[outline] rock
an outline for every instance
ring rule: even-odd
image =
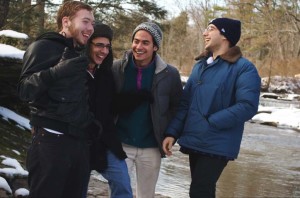
[[[29,193],[29,191],[28,190],[24,188],[19,188],[21,189],[17,189],[14,194],[15,198],[19,198],[28,197]]]
[[[9,195],[4,189],[0,188],[0,197],[3,198],[8,198],[9,196]]]
[[[0,177],[0,188],[11,194],[12,192],[12,190],[6,179],[4,177]]]
[[[13,192],[17,192],[15,191],[23,188],[26,189],[28,189],[28,187],[27,178],[14,178],[12,184],[12,188]]]

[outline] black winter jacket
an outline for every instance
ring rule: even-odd
[[[108,149],[115,154],[121,160],[127,158],[126,154],[123,150],[121,142],[118,137],[116,131],[113,114],[113,101],[115,93],[115,86],[111,68],[106,65],[102,65],[96,69],[94,79],[90,74],[88,80],[90,100],[90,104],[91,110],[95,115],[97,120],[101,122],[103,128],[103,132],[100,139],[93,143],[90,150],[91,156],[91,169],[95,170],[100,171],[104,170],[107,166],[107,162],[106,153]]]
[[[87,130],[91,130],[96,133],[98,129],[93,126],[94,121],[93,114],[90,112],[88,104],[88,96],[86,72],[86,68],[89,60],[85,57],[79,57],[79,53],[74,48],[72,39],[68,39],[56,32],[50,32],[42,35],[34,42],[29,46],[24,55],[23,62],[23,66],[18,86],[18,92],[21,100],[29,102],[31,112],[30,125],[37,126],[53,129],[76,137],[83,138],[88,137]],[[63,55],[65,48],[68,48],[68,54]]]

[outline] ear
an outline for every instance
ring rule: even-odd
[[[63,29],[67,29],[69,26],[69,17],[66,17],[66,16],[62,18],[62,27]]]
[[[227,40],[227,39],[222,33],[221,35],[223,40]]]
[[[158,49],[158,47],[156,46],[154,46],[154,51],[157,51]]]

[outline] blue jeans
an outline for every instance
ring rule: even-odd
[[[133,196],[131,187],[130,182],[130,177],[129,177],[127,165],[125,160],[121,160],[116,157],[112,152],[108,150],[107,153],[107,167],[104,171],[100,172],[103,177],[107,180],[111,191],[111,198],[132,198]]]
[[[128,172],[127,164],[126,164],[125,160],[121,160],[116,157],[112,152],[108,150],[107,153],[107,168],[99,173],[108,181],[111,193],[111,198],[133,198],[133,196],[130,182],[130,178]],[[88,177],[86,188],[84,192],[83,198],[87,198],[88,184],[89,179]]]

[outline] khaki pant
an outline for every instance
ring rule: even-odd
[[[128,157],[126,160],[133,190],[134,194],[136,194],[136,198],[154,198],[155,194],[155,189],[159,174],[161,162],[161,155],[158,148],[139,148],[124,144],[123,143],[123,148],[126,153]]]

